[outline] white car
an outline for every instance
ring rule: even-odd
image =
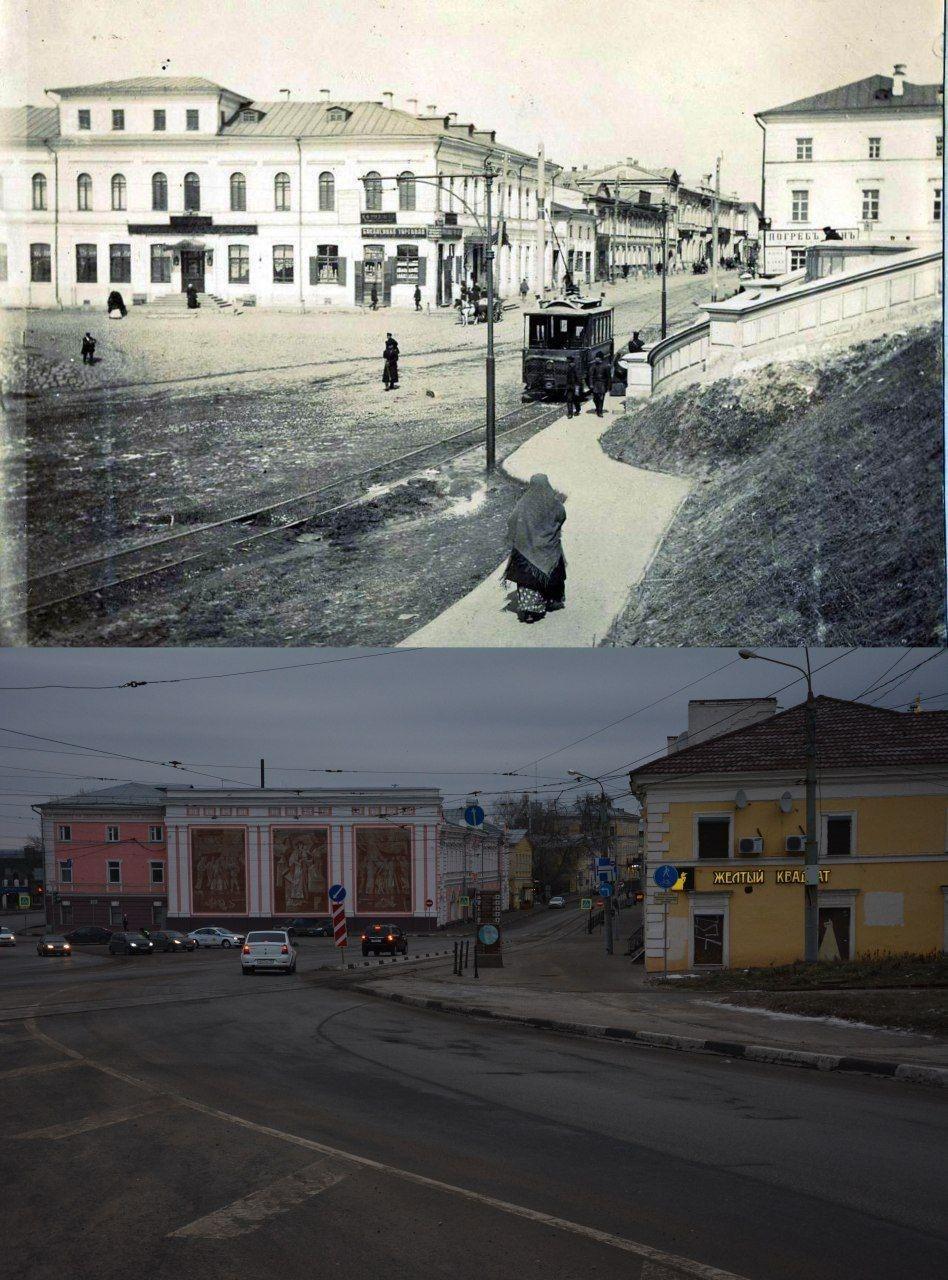
[[[247,975],[267,969],[291,973],[296,972],[297,952],[291,941],[290,934],[284,930],[261,930],[248,932],[241,953],[242,972]]]
[[[225,948],[242,946],[245,936],[224,928],[211,926],[204,926],[189,932],[188,937],[196,942],[199,947],[220,947]]]
[[[16,946],[16,937],[12,929],[5,925],[0,925],[0,946]]]
[[[565,897],[558,895],[551,897],[548,903],[548,909],[563,908],[567,907]]]

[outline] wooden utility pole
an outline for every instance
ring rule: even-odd
[[[545,253],[546,243],[545,220],[546,188],[545,153],[542,141],[538,148],[536,245],[535,249],[536,261],[534,276],[534,290],[542,298],[545,294]]]
[[[715,167],[715,185],[712,209],[712,252],[711,275],[711,298],[712,302],[717,300],[717,280],[719,253],[719,214],[721,157],[717,156]]]

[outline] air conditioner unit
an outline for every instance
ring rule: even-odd
[[[785,852],[792,854],[804,854],[806,841],[805,836],[799,835],[788,835],[785,839]]]
[[[763,839],[760,837],[744,837],[739,840],[738,845],[740,855],[751,855],[763,853]]]

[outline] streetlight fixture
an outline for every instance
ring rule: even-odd
[[[787,667],[800,673],[807,682],[807,696],[804,714],[805,736],[805,799],[806,807],[805,874],[804,958],[806,963],[814,964],[818,961],[819,939],[819,911],[818,902],[819,868],[818,843],[816,827],[816,712],[808,648],[804,648],[806,667],[744,649],[738,651],[740,659],[755,659]]]
[[[494,263],[492,197],[492,186],[497,173],[487,156],[482,172],[465,173],[465,177],[483,178],[485,182],[485,209],[486,227],[481,222],[472,206],[458,194],[440,181],[442,174],[413,176],[412,182],[431,186],[452,196],[470,214],[479,230],[484,234],[486,243],[487,312],[486,397],[486,427],[485,436],[486,470],[492,474],[496,465],[496,418],[494,334]],[[363,175],[361,183],[401,182],[400,175],[385,177]]]
[[[600,778],[588,775],[572,770],[568,770],[569,775],[581,780],[596,783],[600,788],[602,795],[600,827],[601,831],[601,843],[602,853],[607,857],[610,849],[609,830],[609,800],[603,783]],[[605,951],[607,955],[612,955],[614,947],[612,909],[611,897],[606,896],[604,912]]]

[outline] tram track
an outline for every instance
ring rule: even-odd
[[[185,569],[193,564],[216,557],[224,561],[232,554],[360,506],[372,500],[372,486],[395,487],[423,467],[448,464],[478,446],[483,427],[479,424],[287,498],[251,508],[144,542],[72,561],[5,586],[6,601],[0,615],[4,622],[27,616],[35,618],[89,600],[100,606],[106,598],[124,590],[130,594],[140,585]],[[498,418],[497,440],[523,432],[525,440],[536,429],[552,422],[562,411],[560,405],[525,405]],[[85,580],[76,588],[75,579]],[[313,507],[323,500],[328,505]]]

